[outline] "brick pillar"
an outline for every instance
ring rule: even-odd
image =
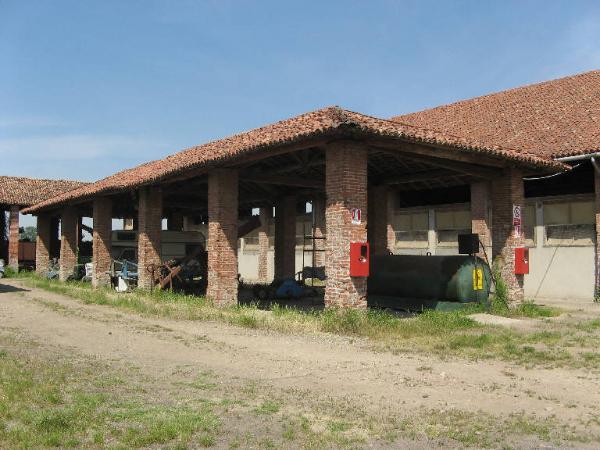
[[[108,198],[96,198],[93,203],[93,231],[92,240],[93,248],[92,261],[93,265],[92,282],[92,287],[107,286],[110,281],[110,277],[106,272],[110,270],[111,260],[111,249],[112,245],[111,241],[112,225],[112,201]]]
[[[173,231],[182,231],[183,229],[184,217],[182,213],[178,212],[173,212],[167,221],[168,230]]]
[[[152,275],[148,268],[152,265],[161,265],[161,240],[162,218],[162,193],[159,187],[153,186],[139,189],[138,222],[138,288],[145,289],[150,289],[153,285]]]
[[[18,270],[19,242],[19,207],[15,205],[11,206],[9,211],[9,215],[8,260],[8,266],[14,269],[15,271]]]
[[[523,275],[514,275],[514,248],[523,245],[523,237],[518,238],[514,237],[514,228],[512,222],[513,205],[524,205],[524,189],[522,171],[515,168],[505,169],[502,177],[493,180],[492,185],[492,252],[494,256],[494,263],[498,265],[502,277],[508,288],[508,296],[511,303],[522,302],[524,298],[523,283]]]
[[[7,228],[6,211],[0,208],[0,259],[3,259],[6,264],[7,262],[7,247],[8,243],[7,238]]]
[[[323,267],[325,264],[325,239],[321,239],[326,237],[325,212],[326,207],[323,199],[319,198],[314,200],[312,204],[314,219],[314,237],[317,238],[314,242],[315,251],[314,256],[314,267]]]
[[[327,197],[326,220],[327,233],[326,250],[326,270],[327,278],[325,294],[325,307],[336,307],[367,308],[367,279],[363,277],[354,278],[349,276],[350,260],[349,254],[351,242],[363,242],[367,240],[367,170],[368,152],[366,148],[357,143],[349,142],[331,144],[326,151],[326,189]],[[351,208],[360,208],[362,213],[362,220],[360,224],[351,224]]]
[[[60,257],[60,240],[59,235],[60,221],[60,217],[50,217],[50,246],[49,250],[51,259]]]
[[[594,170],[595,198],[595,232],[596,232],[595,249],[595,299],[600,299],[600,175],[597,170]]]
[[[388,254],[393,248],[395,243],[395,239],[390,242],[390,231],[393,238],[393,230],[391,222],[393,211],[390,211],[391,197],[389,190],[386,186],[370,186],[368,191],[369,199],[369,216],[368,239],[370,246],[371,254]]]
[[[208,182],[208,240],[207,244],[208,256],[208,283],[206,296],[214,301],[219,306],[233,305],[237,304],[238,296],[238,259],[237,255],[238,243],[238,171],[230,169],[216,169],[210,172]]]
[[[289,195],[279,200],[275,209],[275,246],[275,278],[289,278],[295,276],[295,258],[296,236],[296,197]]]
[[[46,276],[49,268],[51,243],[52,221],[53,218],[48,214],[44,213],[40,213],[37,218],[36,258],[36,273],[41,276]]]
[[[470,188],[471,194],[471,201],[470,199],[471,211],[472,233],[477,233],[481,242],[485,248],[488,258],[492,258],[491,235],[489,224],[490,187],[489,182],[480,182],[472,183]],[[484,258],[486,257],[481,247],[478,256]]]
[[[268,232],[270,223],[272,216],[272,208],[260,208],[260,214],[261,226],[258,231],[258,278],[259,282],[266,283],[268,280],[268,263],[269,241]]]
[[[61,217],[61,235],[59,279],[65,282],[69,276],[73,275],[77,260],[78,222],[79,218],[76,209],[72,207],[66,207],[62,210]]]

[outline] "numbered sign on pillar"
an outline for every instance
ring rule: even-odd
[[[362,220],[362,216],[361,209],[359,208],[352,208],[351,211],[351,223],[355,225],[360,225]]]
[[[522,233],[521,231],[522,221],[522,209],[520,205],[513,205],[513,217],[514,237],[516,238],[520,238]]]

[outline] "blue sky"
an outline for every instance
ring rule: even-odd
[[[99,179],[116,171],[194,145],[332,104],[377,116],[386,117],[520,85],[600,68],[600,3],[580,1],[293,1],[66,1],[0,0],[0,174],[87,180]]]

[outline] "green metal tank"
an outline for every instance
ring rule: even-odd
[[[489,296],[492,280],[490,268],[481,258],[463,255],[449,256],[384,255],[383,255],[376,255],[371,258],[370,275],[368,279],[368,301],[370,306],[375,306],[410,310],[427,308],[442,309],[458,309],[462,304],[475,302],[486,303]]]

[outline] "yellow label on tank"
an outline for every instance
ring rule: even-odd
[[[473,290],[483,290],[483,270],[480,268],[477,268],[473,269]]]

